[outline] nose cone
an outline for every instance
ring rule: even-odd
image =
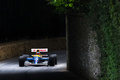
[[[34,59],[34,64],[37,64],[38,62],[38,56],[35,56]]]
[[[38,62],[38,60],[34,60],[34,64],[37,64]]]

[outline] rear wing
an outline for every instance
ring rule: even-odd
[[[36,52],[38,50],[41,52],[48,52],[48,48],[33,48],[32,47],[31,52]]]

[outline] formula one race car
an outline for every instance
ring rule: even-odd
[[[42,65],[53,66],[57,64],[57,55],[55,54],[49,54],[45,55],[47,54],[43,55],[40,53],[44,52],[48,52],[48,48],[32,48],[31,50],[32,54],[34,52],[36,52],[36,54],[32,55],[23,54],[23,55],[19,57],[19,66],[21,67],[31,65]]]

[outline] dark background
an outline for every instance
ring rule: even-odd
[[[55,7],[47,4],[49,3],[44,0],[2,0],[1,2],[2,4],[0,6],[0,43],[5,42],[17,40],[26,39],[40,39],[48,37],[48,38],[55,37],[65,37],[65,22],[64,15],[60,15],[54,12],[55,8]]]

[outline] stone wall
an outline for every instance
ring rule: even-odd
[[[26,40],[20,41],[10,42],[8,43],[0,44],[0,60],[2,60],[14,57],[19,56],[23,54],[30,54],[31,48],[48,48],[49,50],[49,52],[59,50],[66,50],[66,39],[63,37],[59,37],[61,38],[52,38],[48,39],[36,40],[28,40],[24,41]]]
[[[95,40],[96,34],[94,31],[93,32],[90,26],[88,26],[87,22],[90,20],[86,18],[85,19],[84,15],[67,15],[66,18],[66,23],[67,29],[65,30],[67,30],[66,34],[67,38],[66,36],[67,42],[66,41],[67,45],[67,63],[68,61],[67,66],[68,70],[73,72],[78,73],[78,74],[83,76],[83,78],[92,80],[97,80],[97,75],[100,74],[99,58],[100,56],[98,45],[96,43],[97,41]]]

